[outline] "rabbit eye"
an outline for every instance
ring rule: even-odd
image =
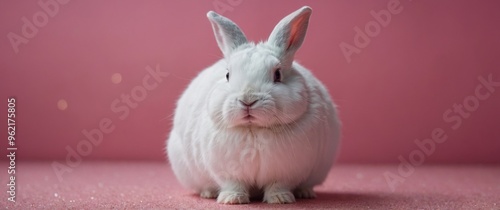
[[[274,81],[275,83],[280,82],[281,82],[281,73],[279,67],[274,73]]]
[[[226,78],[228,82],[229,80],[229,71],[226,75]]]

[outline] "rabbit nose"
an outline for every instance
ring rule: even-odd
[[[250,107],[255,104],[258,100],[256,100],[249,102],[241,100],[238,101],[243,105],[247,107]]]

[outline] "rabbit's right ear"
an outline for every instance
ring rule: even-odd
[[[292,60],[295,53],[301,46],[306,34],[310,17],[312,12],[312,8],[305,6],[290,14],[284,18],[276,25],[268,39],[268,42],[279,48],[282,54]]]
[[[239,27],[233,22],[227,18],[220,15],[212,11],[207,12],[207,16],[212,25],[215,36],[217,42],[219,47],[223,53],[225,57],[228,57],[234,49],[243,44],[247,43],[247,39]]]

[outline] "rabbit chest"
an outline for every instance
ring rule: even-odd
[[[206,167],[215,180],[219,179],[231,179],[244,181],[256,186],[262,186],[272,181],[287,179],[291,182],[297,183],[306,178],[314,166],[319,151],[319,146],[318,142],[308,138],[307,133],[302,130],[299,132],[291,127],[281,127],[273,129],[263,128],[236,128],[218,132],[204,134],[209,138],[204,143],[200,143],[199,148],[200,155],[206,155],[203,159]]]

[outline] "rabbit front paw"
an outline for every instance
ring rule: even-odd
[[[218,196],[217,198],[217,202],[223,204],[245,204],[250,202],[249,196],[247,193],[235,191],[221,191]]]

